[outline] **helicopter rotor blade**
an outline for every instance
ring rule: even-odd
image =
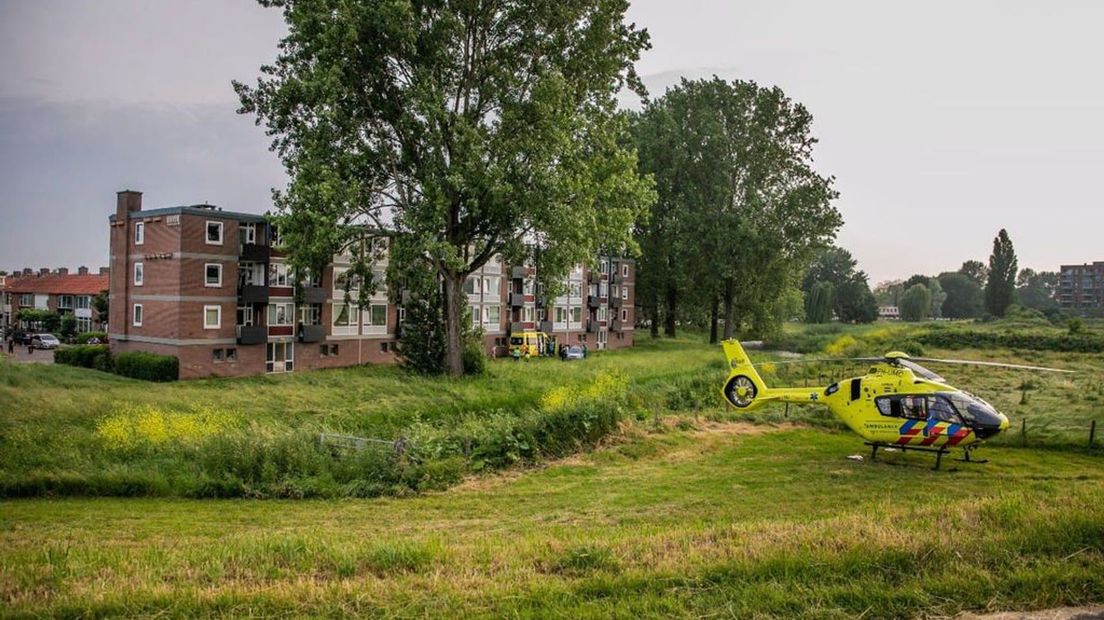
[[[806,364],[827,362],[831,363],[852,362],[880,362],[885,360],[879,357],[855,357],[853,358],[814,358],[794,360],[770,361],[757,362],[751,365],[756,366],[760,366],[765,364],[778,365]]]
[[[971,365],[1026,370],[1065,373],[1075,373],[1076,371],[1065,369],[1027,365],[973,360],[961,360],[917,357],[908,359],[911,361],[918,362],[960,365]]]

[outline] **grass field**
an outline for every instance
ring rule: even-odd
[[[39,498],[0,501],[0,616],[286,616],[687,617],[896,617],[947,615],[963,610],[1034,609],[1104,601],[1104,450],[1086,448],[1089,420],[1104,424],[1104,362],[1099,354],[1009,350],[925,350],[931,355],[1055,365],[1080,371],[1072,376],[940,366],[947,379],[988,399],[1018,424],[1028,420],[1026,442],[1016,431],[999,437],[986,449],[989,465],[948,462],[950,469],[933,473],[927,456],[890,454],[873,463],[845,459],[866,449],[822,410],[770,408],[742,417],[718,405],[717,389],[725,371],[720,352],[695,338],[643,343],[635,350],[597,355],[583,363],[497,361],[485,377],[458,381],[413,378],[393,368],[365,368],[246,379],[150,385],[78,368],[0,365],[0,476],[11,486],[55,475],[90,484],[99,478],[125,481],[152,474],[168,481],[153,494],[177,496],[188,486],[173,474],[212,460],[203,447],[111,449],[103,430],[142,406],[192,416],[197,403],[221,414],[198,426],[169,426],[182,446],[192,434],[232,432],[259,441],[301,441],[322,430],[376,437],[451,438],[469,436],[495,444],[532,437],[516,431],[521,421],[557,417],[555,401],[591,393],[571,411],[615,406],[614,431],[558,447],[563,459],[513,446],[522,457],[494,462],[475,475],[478,453],[428,455],[419,473],[453,464],[463,481],[428,486],[414,497],[362,499],[229,500],[158,497]],[[877,327],[788,336],[822,339],[819,347],[871,348],[910,337],[909,326]],[[812,364],[805,372],[782,367],[767,382],[832,380],[848,371]],[[274,453],[288,472],[300,465],[293,451]],[[372,464],[335,454],[360,476]],[[105,485],[97,495],[120,495],[120,487]],[[626,379],[620,389],[608,391],[612,376]]]

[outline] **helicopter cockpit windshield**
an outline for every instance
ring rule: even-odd
[[[965,422],[975,430],[980,438],[985,438],[1000,431],[1006,420],[996,409],[983,400],[965,392],[940,393],[951,401]]]
[[[898,359],[897,362],[902,366],[908,368],[916,375],[927,380],[941,383],[945,383],[945,379],[936,373],[916,363],[906,359]]]

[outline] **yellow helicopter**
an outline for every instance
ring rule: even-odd
[[[1073,372],[1059,369],[1003,363],[925,358],[913,358],[901,351],[888,352],[883,358],[850,358],[856,360],[873,362],[866,375],[838,381],[826,387],[767,387],[738,340],[728,340],[722,344],[731,369],[722,389],[725,400],[738,409],[751,410],[768,403],[790,403],[804,405],[824,405],[871,447],[871,460],[876,458],[878,449],[883,447],[936,453],[935,469],[939,468],[943,455],[955,447],[964,449],[964,460],[970,462],[970,453],[979,443],[1007,429],[1010,424],[1007,417],[981,398],[951,386],[939,375],[916,363],[920,361],[938,363],[967,364],[1052,372]]]

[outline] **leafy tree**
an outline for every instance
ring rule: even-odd
[[[928,287],[930,277],[922,274],[914,274],[903,283],[903,290],[907,290],[917,284],[922,284]]]
[[[900,297],[904,290],[903,282],[898,280],[880,282],[874,289],[873,293],[878,304],[898,306]]]
[[[987,281],[989,269],[983,262],[975,260],[968,260],[963,263],[958,272],[969,277],[973,280],[981,287],[985,287]]]
[[[1003,316],[1008,307],[1014,302],[1017,271],[1017,260],[1012,242],[1005,229],[1001,229],[993,243],[993,251],[989,260],[987,284],[985,286],[985,299],[986,311],[995,316]]]
[[[653,132],[654,145],[640,145],[643,170],[656,175],[660,203],[669,207],[672,225],[661,242],[666,245],[668,272],[667,287],[700,308],[710,308],[710,324],[722,323],[724,338],[732,338],[738,330],[762,334],[777,327],[776,305],[787,290],[795,285],[815,250],[829,242],[840,224],[840,216],[830,202],[836,197],[831,180],[816,173],[812,167],[811,114],[777,88],[765,88],[746,81],[712,80],[684,81],[645,107],[638,122]],[[679,274],[692,274],[684,282],[677,279]]]
[[[1052,313],[1058,310],[1059,306],[1055,296],[1060,276],[1055,272],[1036,272],[1028,267],[1019,272],[1016,283],[1016,296],[1020,305],[1046,313]]]
[[[281,7],[288,29],[275,63],[262,67],[256,86],[234,82],[244,112],[264,123],[291,179],[286,190],[276,193],[277,222],[295,268],[323,265],[365,230],[350,231],[354,225],[368,225],[371,234],[401,239],[429,264],[440,283],[446,351],[443,363],[449,375],[463,374],[464,279],[496,255],[520,262],[534,245],[542,251],[530,257],[552,282],[561,279],[573,263],[593,262],[599,250],[630,253],[636,249],[630,235],[633,223],[655,198],[648,181],[637,176],[635,153],[624,145],[625,119],[616,109],[615,93],[623,86],[643,92],[632,65],[649,44],[647,33],[625,22],[626,0],[506,0],[495,3],[417,0],[406,2],[347,2],[343,0],[260,0],[263,5]]]
[[[805,299],[805,320],[809,323],[825,323],[831,320],[834,303],[834,286],[829,282],[822,281],[815,284]]]
[[[931,292],[932,300],[931,299],[930,316],[933,318],[943,318],[942,307],[945,302],[947,296],[938,278],[934,277],[928,279],[926,284]]]
[[[109,298],[108,291],[103,291],[92,297],[91,306],[95,311],[100,321],[106,323],[109,312]]]
[[[39,331],[51,333],[58,333],[61,323],[61,318],[56,312],[44,309],[28,308],[23,308],[17,312],[16,318],[20,322],[26,324],[28,329],[34,331]]]
[[[913,285],[904,292],[901,298],[901,302],[899,307],[901,318],[906,321],[920,321],[927,317],[931,306],[931,291],[923,284],[918,283]]]
[[[878,307],[877,302],[869,287],[866,275],[859,271],[855,276],[836,288],[834,305],[837,315],[841,321],[852,323],[869,323],[875,321],[878,316]]]
[[[822,281],[830,282],[837,287],[853,278],[857,262],[847,250],[834,246],[829,246],[819,251],[806,271],[802,281],[802,291],[806,293],[810,292],[815,284]]]
[[[984,310],[984,294],[980,285],[972,278],[960,272],[949,272],[939,275],[938,280],[946,295],[945,299],[942,305],[942,315],[947,318],[957,319],[974,318],[980,317]]]
[[[59,326],[59,336],[64,341],[68,341],[76,336],[77,323],[76,318],[72,313],[66,313],[60,317]]]

